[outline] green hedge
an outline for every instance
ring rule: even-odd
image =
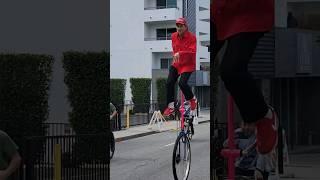
[[[6,131],[16,141],[19,146],[23,146],[22,138],[28,136],[45,136],[46,130],[42,124],[48,119],[48,93],[51,80],[53,60],[53,57],[48,55],[22,54],[0,54],[0,129]]]
[[[88,52],[86,53],[70,51],[63,54],[63,66],[65,70],[65,82],[68,87],[68,98],[71,104],[72,110],[69,114],[70,123],[77,134],[93,134],[106,132],[106,114],[108,114],[108,85],[108,71],[107,67],[108,55],[104,52],[100,53]]]
[[[105,52],[98,53],[94,52],[80,52],[70,51],[63,54],[63,66],[65,70],[65,82],[68,87],[68,97],[72,110],[69,114],[69,120],[73,128],[77,134],[94,134],[107,133],[108,124],[107,119],[109,112],[109,89],[108,87],[110,82],[109,79],[109,55]],[[102,151],[92,151],[92,146],[96,149],[106,149],[107,145],[107,140],[100,142],[93,141],[88,138],[81,138],[76,143],[74,149],[77,153],[79,157],[84,157],[78,160],[89,162],[88,153],[98,153],[91,156],[97,158],[102,156]],[[103,153],[107,156],[107,153]]]
[[[126,79],[111,79],[110,82],[110,98],[111,102],[112,102],[118,105],[124,104],[125,94],[126,83]]]
[[[135,105],[134,108],[134,113],[148,113],[149,111],[150,103],[151,85],[151,79],[149,78],[130,78],[130,84],[132,95],[132,100]]]

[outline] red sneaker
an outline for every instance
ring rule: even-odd
[[[260,120],[256,123],[257,131],[257,151],[261,154],[266,154],[270,152],[276,147],[278,138],[278,121],[277,116],[274,110],[271,108],[272,113],[272,117],[271,119],[267,118],[264,118]]]
[[[190,101],[190,106],[191,110],[195,110],[197,106],[197,102],[195,98],[192,98]]]
[[[165,116],[169,116],[174,113],[174,109],[172,108],[167,107],[164,112],[163,115]]]

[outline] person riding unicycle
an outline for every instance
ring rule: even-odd
[[[167,90],[167,106],[164,112],[164,116],[171,116],[174,112],[174,97],[175,83],[180,75],[179,86],[185,97],[186,101],[190,104],[190,107],[193,112],[196,108],[197,101],[188,83],[191,74],[195,71],[196,65],[196,39],[195,35],[188,30],[188,26],[186,20],[183,18],[178,18],[176,21],[177,32],[173,33],[172,36],[173,61],[169,69],[169,73],[166,86]]]

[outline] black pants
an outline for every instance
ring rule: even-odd
[[[245,122],[255,122],[260,119],[264,117],[268,110],[268,107],[261,92],[252,76],[248,71],[248,64],[253,54],[259,39],[263,36],[264,32],[252,32],[248,33],[240,33],[231,37],[227,39],[228,42],[224,56],[220,65],[220,76],[224,83],[226,88],[229,92],[233,98],[240,111],[242,117]],[[214,40],[214,57],[219,51],[225,42]]]
[[[121,128],[121,116],[120,112],[117,116],[118,126],[118,130],[121,130],[122,126]]]
[[[167,104],[171,103],[169,102],[174,102],[174,98],[175,84],[179,76],[178,72],[176,68],[172,66],[170,66],[169,71],[169,73],[167,81],[167,86],[166,84],[167,90]],[[184,72],[186,73],[182,73],[179,82],[179,86],[184,95],[186,100],[189,100],[193,98],[193,96],[194,96],[190,86],[188,85],[188,81],[192,72]]]
[[[189,121],[189,125],[191,129],[191,133],[194,134],[194,128],[193,123],[193,119],[192,117]]]

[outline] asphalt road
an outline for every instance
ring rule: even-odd
[[[110,168],[110,176],[111,180],[173,180],[172,165],[172,158],[174,142],[177,136],[177,132],[172,131],[168,132],[164,132],[129,140],[116,143],[116,151],[114,157],[111,161]],[[210,123],[204,123],[195,126],[195,134],[191,142],[191,171],[188,180],[210,180],[210,173],[209,169],[210,165],[210,135]]]

